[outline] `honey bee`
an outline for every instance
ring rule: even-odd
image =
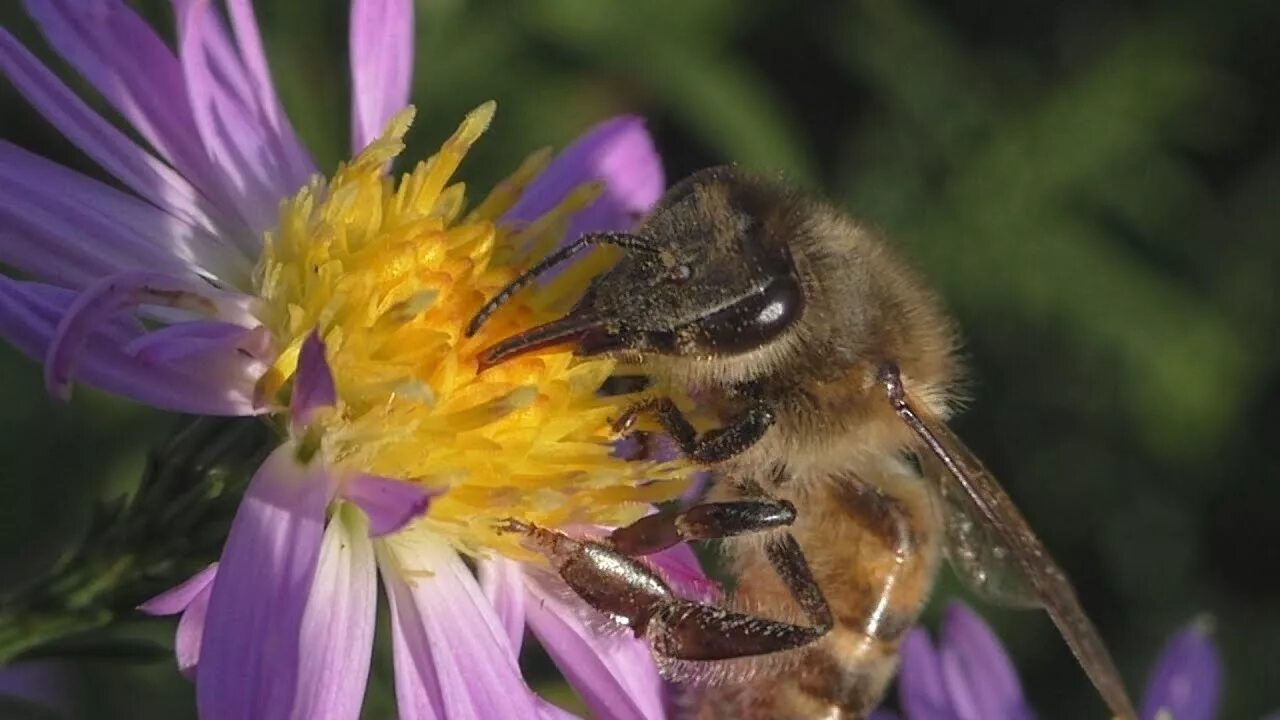
[[[649,396],[619,419],[620,431],[642,416],[656,420],[689,459],[710,467],[716,479],[705,503],[651,515],[596,541],[513,521],[506,530],[521,532],[583,601],[646,640],[660,666],[672,678],[699,681],[685,708],[696,718],[863,718],[879,703],[896,670],[899,642],[926,602],[944,554],[966,584],[991,601],[1044,607],[1114,716],[1137,718],[1115,665],[1067,579],[995,479],[943,422],[953,410],[961,377],[955,329],[935,297],[883,240],[829,206],[730,166],[702,170],[672,188],[636,233],[586,234],[531,267],[485,305],[467,328],[472,335],[508,298],[552,267],[587,249],[607,244],[624,250],[616,265],[596,277],[574,307],[561,318],[503,339],[481,353],[483,367],[544,348],[569,344],[580,356],[611,355],[713,407],[722,425],[700,434],[670,397]],[[723,605],[682,599],[639,558],[685,541],[717,539],[735,585]]]

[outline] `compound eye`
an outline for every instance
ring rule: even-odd
[[[788,274],[773,280],[762,290],[693,323],[693,339],[700,349],[718,354],[732,354],[750,351],[774,339],[798,317],[803,307],[803,296],[796,280]]]

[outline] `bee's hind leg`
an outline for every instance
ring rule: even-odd
[[[677,597],[656,571],[605,542],[575,539],[561,533],[513,521],[505,529],[524,534],[530,546],[546,555],[567,585],[589,605],[648,640],[655,653],[672,659],[698,661],[720,660],[778,652],[802,647],[823,637],[834,625],[831,611],[797,543],[785,532],[766,540],[767,556],[812,624],[805,625],[783,622]]]

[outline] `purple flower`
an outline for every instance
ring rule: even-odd
[[[250,1],[228,0],[229,24],[212,0],[174,0],[178,37],[176,54],[121,0],[26,0],[26,9],[50,43],[148,144],[140,145],[95,112],[8,32],[0,28],[0,71],[63,135],[129,190],[121,191],[0,140],[0,260],[26,273],[35,283],[0,276],[0,336],[45,364],[49,390],[65,398],[73,379],[165,409],[201,414],[244,415],[270,411],[270,399],[255,391],[264,372],[291,339],[263,330],[263,307],[251,275],[260,261],[263,234],[277,225],[279,204],[308,183],[318,170],[295,134],[274,91]],[[661,167],[640,119],[625,117],[606,122],[570,148],[526,192],[509,217],[528,220],[548,209],[571,188],[594,178],[605,182],[605,195],[572,220],[578,230],[628,227],[656,201],[663,185]],[[411,0],[354,0],[351,7],[353,149],[363,149],[407,103],[413,57]],[[145,306],[151,329],[135,320],[137,306]]]
[[[936,647],[922,628],[912,629],[904,640],[899,681],[899,701],[906,720],[1021,720],[1035,717],[1023,694],[1015,669],[996,636],[980,617],[960,603],[951,603],[944,612],[939,640]],[[1221,659],[1203,624],[1194,624],[1176,634],[1160,653],[1142,699],[1141,720],[1212,720],[1216,715],[1221,683]],[[875,713],[876,720],[896,720],[896,714],[882,710]]]
[[[1222,662],[1220,654],[1213,642],[1208,624],[1203,622],[1194,622],[1170,638],[1161,651],[1147,681],[1140,712],[1142,720],[1155,720],[1167,712],[1169,720],[1211,720],[1217,715],[1222,683]]]
[[[585,610],[544,578],[505,558],[491,520],[517,511],[548,525],[627,520],[644,499],[663,499],[656,484],[638,487],[643,466],[610,459],[606,419],[617,410],[592,390],[611,368],[603,361],[569,362],[567,352],[495,369],[478,381],[474,356],[490,337],[466,341],[458,330],[469,313],[516,271],[492,249],[537,247],[555,227],[581,231],[628,228],[655,203],[664,186],[660,162],[640,119],[624,117],[602,123],[548,164],[529,163],[465,215],[461,185],[447,181],[493,115],[492,104],[476,109],[434,157],[418,165],[398,187],[386,181],[386,168],[403,147],[413,54],[412,0],[353,0],[351,7],[352,146],[358,155],[325,181],[295,134],[274,90],[250,0],[175,0],[176,53],[122,0],[27,0],[26,9],[52,46],[143,140],[138,143],[93,110],[12,35],[0,29],[0,71],[64,136],[121,183],[122,191],[0,141],[0,260],[31,279],[0,278],[0,336],[43,364],[49,391],[65,399],[74,379],[164,409],[201,414],[278,416],[285,439],[253,476],[218,563],[142,607],[152,614],[180,614],[175,645],[180,669],[195,678],[200,716],[206,719],[357,718],[367,681],[379,575],[391,605],[397,694],[400,718],[563,717],[528,689],[515,662],[524,626],[533,630],[598,717],[661,718],[658,671],[640,640],[594,632]],[[707,583],[686,549],[654,559],[674,584],[696,592]],[[478,557],[484,587],[461,558],[460,547]],[[529,319],[546,308],[514,302],[512,315]],[[573,485],[606,461],[616,463],[592,483]],[[574,189],[594,180],[602,185],[599,198]]]

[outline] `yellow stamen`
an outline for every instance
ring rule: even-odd
[[[519,555],[514,539],[494,533],[496,523],[509,516],[550,527],[584,523],[621,524],[642,515],[645,503],[669,499],[681,490],[688,469],[679,464],[628,463],[613,457],[609,421],[623,413],[629,398],[598,398],[594,392],[615,367],[610,360],[576,359],[567,350],[520,358],[477,375],[477,353],[501,338],[554,317],[581,294],[587,273],[598,272],[605,260],[598,257],[541,288],[522,292],[473,338],[463,337],[463,326],[486,299],[498,292],[530,259],[559,240],[572,214],[593,202],[600,189],[589,184],[572,193],[556,209],[518,229],[500,219],[549,160],[549,153],[536,154],[478,205],[466,213],[463,185],[449,182],[466,153],[491,122],[495,105],[488,103],[470,113],[437,154],[394,183],[384,169],[402,150],[413,109],[399,113],[382,136],[327,181],[315,180],[282,206],[279,227],[267,236],[256,278],[270,315],[265,319],[283,351],[259,384],[259,395],[285,406],[301,343],[314,329],[323,337],[341,401],[334,411],[320,416],[321,454],[337,467],[412,480],[448,492],[435,500],[420,528],[445,535],[464,551],[491,548]]]

